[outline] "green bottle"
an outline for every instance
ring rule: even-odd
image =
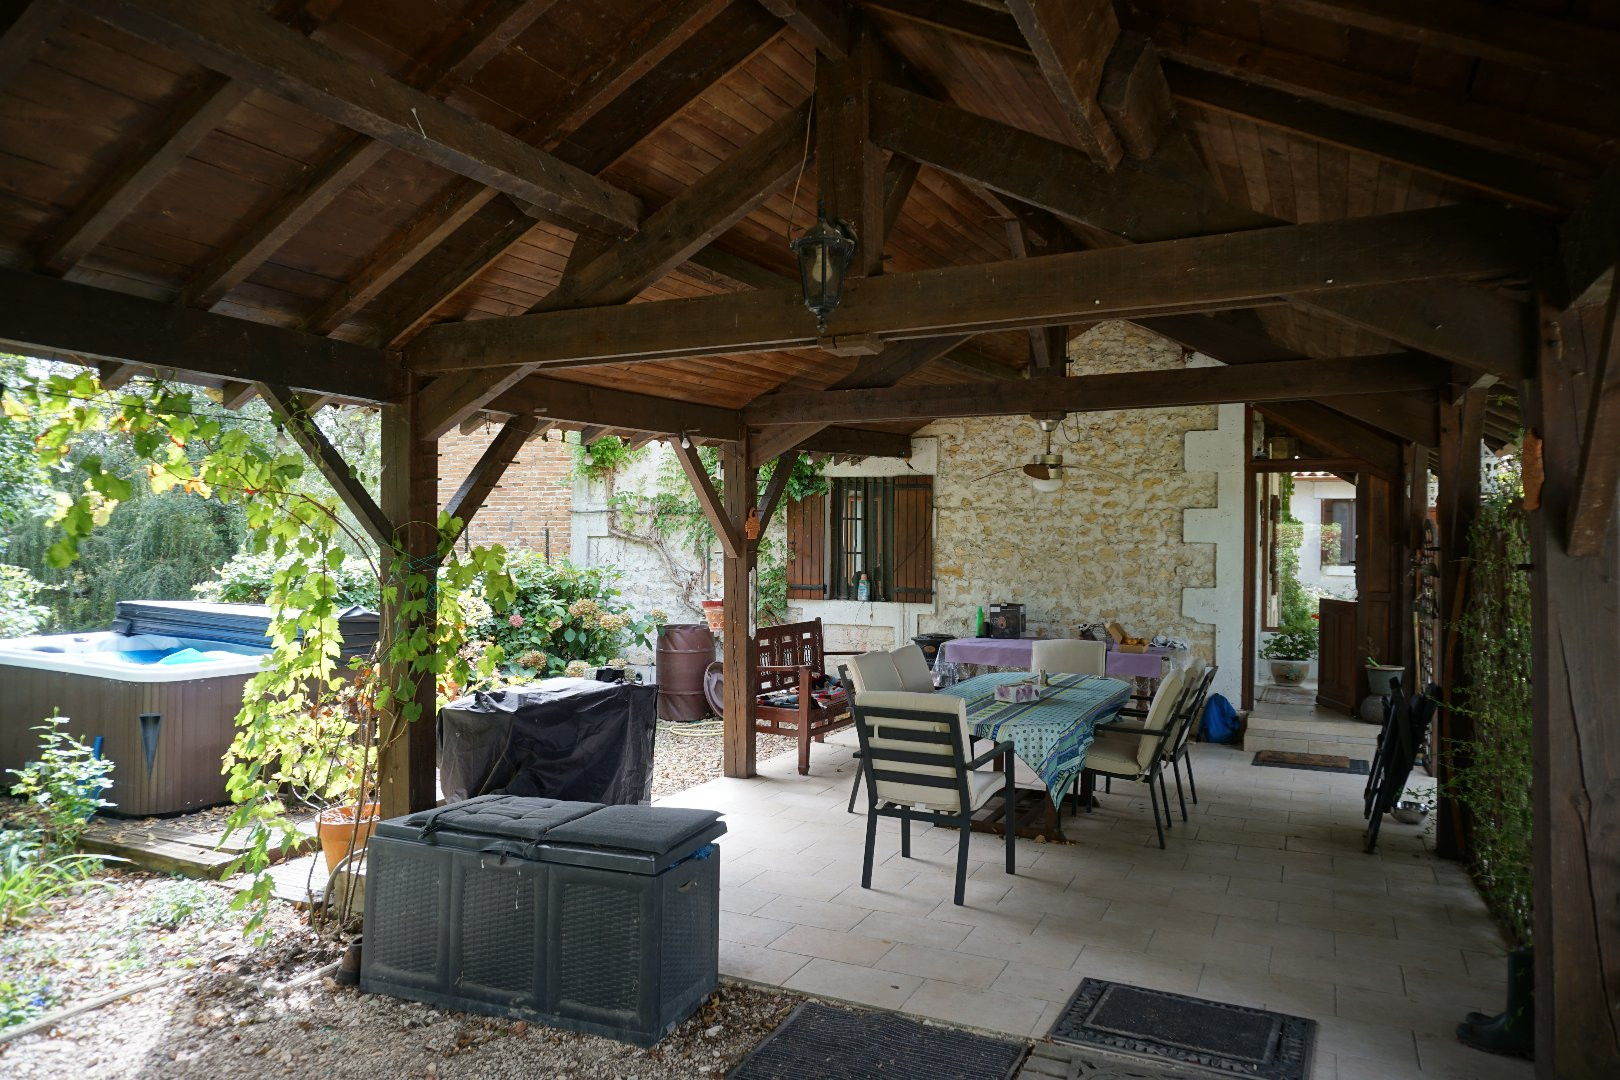
[[[976,637],[983,637],[985,633],[985,612],[981,605],[977,610],[976,627]]]

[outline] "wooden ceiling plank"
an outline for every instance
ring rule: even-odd
[[[695,444],[687,445],[677,442],[672,445],[673,452],[681,465],[704,513],[721,543],[727,557],[740,558],[746,548],[737,524],[728,514],[708,475]]]
[[[1595,358],[1595,369],[1590,376],[1591,389],[1577,485],[1570,506],[1567,551],[1572,557],[1598,556],[1613,528],[1617,496],[1620,492],[1620,289],[1612,289],[1604,311],[1600,346]]]
[[[642,214],[635,197],[381,72],[345,58],[233,0],[86,0],[87,11],[129,32],[180,53],[195,62],[303,106],[335,122],[521,200],[546,207],[581,226],[625,234],[633,232]]]
[[[11,78],[20,73],[47,37],[54,32],[68,12],[70,6],[63,0],[22,0],[7,4],[0,11],[0,90],[4,88]]]
[[[1011,261],[858,279],[848,285],[843,303],[830,321],[831,334],[921,337],[1247,306],[1280,296],[1431,279],[1521,273],[1538,257],[1545,238],[1541,226],[1525,217],[1489,207],[1464,206],[1301,226],[1288,226]],[[424,373],[517,365],[570,366],[699,354],[722,354],[807,346],[816,342],[815,324],[804,314],[797,289],[750,292],[632,305],[607,318],[592,308],[430,327],[407,348],[407,364]]]
[[[1030,47],[1041,72],[1056,97],[1082,150],[1094,161],[1111,170],[1123,157],[1123,149],[1097,98],[1107,60],[1121,31],[1111,0],[1008,0],[1008,7]]]
[[[1266,416],[1279,420],[1290,429],[1349,458],[1365,463],[1386,476],[1393,476],[1398,472],[1401,459],[1399,444],[1336,413],[1323,403],[1308,401],[1257,402],[1255,408]]]
[[[460,532],[464,532],[514,461],[522,447],[538,431],[541,421],[533,415],[520,414],[508,419],[480,456],[445,506],[445,515],[462,520]]]
[[[315,466],[373,541],[386,552],[393,547],[395,526],[367,491],[354,470],[315,423],[312,412],[299,394],[286,385],[260,381],[258,390],[274,413],[284,421],[286,431]]]
[[[1590,85],[1620,89],[1620,71],[1616,68],[1615,57],[1620,55],[1620,33],[1593,24],[1550,18],[1528,11],[1475,0],[1427,0],[1417,5],[1403,0],[1266,0],[1269,7],[1300,12],[1342,26],[1353,27],[1402,41],[1505,64],[1523,70],[1571,77]]]
[[[667,434],[681,432],[714,440],[735,441],[742,437],[741,415],[737,410],[686,402],[589,384],[533,375],[491,402],[490,409],[511,414],[532,413],[554,423],[608,424],[621,429]]]
[[[802,155],[801,133],[809,121],[808,103],[787,114],[648,218],[638,236],[607,247],[532,308],[531,312],[623,304],[700,251],[788,181],[798,169]],[[534,369],[521,368],[497,373],[470,371],[437,381],[424,392],[423,407],[433,429],[444,430],[507,389]]]
[[[767,396],[748,405],[742,412],[747,425],[763,427],[781,424],[935,420],[939,418],[1010,415],[1047,411],[1082,412],[1240,402],[1323,399],[1375,391],[1431,390],[1445,378],[1438,366],[1416,362],[1408,353],[1395,356],[1271,362],[1248,365],[1091,375],[1045,380],[1013,380],[997,384],[941,385]]]
[[[1181,64],[1166,63],[1165,71],[1173,97],[1207,110],[1243,118],[1305,138],[1373,156],[1525,206],[1562,212],[1574,204],[1585,185],[1558,171],[1530,164],[1518,158],[1319,103],[1293,94]]]
[[[1607,169],[1590,198],[1577,207],[1561,228],[1560,243],[1562,265],[1561,300],[1564,308],[1604,303],[1609,298],[1620,255],[1620,160]]]
[[[250,384],[272,370],[279,381],[300,389],[368,402],[392,402],[401,390],[404,374],[395,357],[380,351],[317,336],[20,271],[0,268],[0,338],[33,355],[84,363],[88,360],[112,360]]]
[[[848,12],[841,0],[760,0],[761,5],[811,42],[821,54],[836,59],[844,59],[849,55],[851,36]]]

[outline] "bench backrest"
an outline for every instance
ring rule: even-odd
[[[756,635],[756,663],[762,667],[809,667],[813,676],[823,674],[825,661],[821,619],[761,627]],[[799,679],[797,671],[760,671],[758,688],[761,693],[783,689],[798,689]]]

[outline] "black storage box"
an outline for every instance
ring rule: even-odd
[[[380,823],[368,844],[361,988],[451,1008],[520,1018],[651,1046],[681,1022],[717,987],[719,848],[712,842],[726,831],[716,811],[568,802],[508,796],[488,796]]]
[[[989,636],[993,638],[1021,638],[1025,628],[1024,604],[1003,603],[991,605],[986,621]]]

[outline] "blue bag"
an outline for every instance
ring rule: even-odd
[[[1230,742],[1238,736],[1240,730],[1236,711],[1228,700],[1223,695],[1213,694],[1207,700],[1204,712],[1202,727],[1202,736],[1205,741],[1224,743]]]

